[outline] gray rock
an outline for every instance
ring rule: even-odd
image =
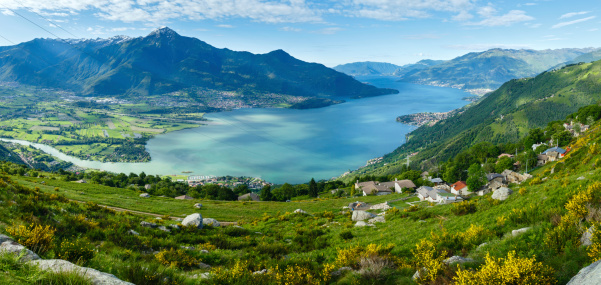
[[[207,273],[201,273],[200,275],[200,279],[210,279],[210,273],[206,272]]]
[[[362,227],[367,226],[367,223],[363,221],[358,221],[355,225],[355,227]]]
[[[523,228],[515,230],[512,231],[512,236],[514,236],[514,237],[521,234],[526,232],[531,229],[530,227],[526,227],[524,228]]]
[[[138,196],[144,198],[149,198],[150,196],[151,195],[147,193],[143,193]]]
[[[598,260],[590,265],[581,269],[578,274],[571,279],[566,285],[598,285],[601,278],[601,260]]]
[[[292,213],[301,214],[307,214],[307,215],[309,214],[305,211],[301,209],[297,209]]]
[[[196,203],[195,205],[194,203],[194,208],[201,209],[202,208],[202,204],[198,203]]]
[[[269,270],[268,269],[264,269],[262,270],[253,272],[253,274],[262,274],[260,275],[264,274],[269,273]]]
[[[417,280],[421,278],[421,272],[426,273],[427,273],[428,270],[424,267],[420,270],[416,271],[412,277],[413,280]]]
[[[25,261],[23,262],[34,260],[39,260],[40,258],[38,255],[30,250],[9,238],[5,241],[0,244],[0,253],[8,253],[13,254],[19,256],[24,250],[24,255],[21,257],[20,261]]]
[[[75,271],[80,273],[91,280],[93,285],[135,285],[129,282],[123,281],[114,276],[114,275],[98,271],[98,270],[78,266],[70,262],[64,260],[56,259],[52,259],[50,260],[39,260],[31,261],[31,264],[37,265],[41,271],[45,271],[62,272],[71,271]]]
[[[362,221],[368,219],[374,218],[377,216],[369,212],[358,210],[355,211],[353,211],[352,217],[352,221]]]
[[[587,179],[583,176],[581,176],[576,179],[578,180],[583,180]]]
[[[158,226],[157,224],[144,221],[143,221],[139,224],[143,227],[152,228],[157,228]]]
[[[169,227],[179,230],[180,228],[180,226],[176,224],[170,224]]]
[[[215,219],[211,218],[204,218],[203,221],[203,225],[206,225],[215,227],[219,227],[221,226],[219,222]]]
[[[368,220],[368,223],[372,224],[377,223],[385,223],[385,218],[382,216],[378,216],[374,218]]]
[[[161,225],[161,226],[158,227],[159,230],[169,233],[172,231],[170,230],[166,227]]]
[[[206,270],[211,269],[211,266],[202,262],[199,262],[199,268],[202,269]]]
[[[592,226],[586,230],[581,237],[580,240],[582,246],[588,246],[592,245],[592,240],[591,242],[592,234],[595,231],[594,226]]]
[[[195,250],[195,248],[191,246],[180,246],[181,249],[191,250]]]
[[[335,271],[331,273],[331,276],[340,276],[346,271],[352,271],[352,268],[350,267],[342,267],[340,268]]]
[[[209,252],[209,251],[204,249],[199,251],[201,252],[199,253],[208,254]]]
[[[457,263],[462,264],[468,262],[474,262],[475,260],[470,258],[466,258],[459,256],[453,256],[443,260],[443,264],[444,263],[448,265]]]
[[[196,213],[189,215],[182,221],[182,225],[187,226],[195,226],[200,229],[202,229],[203,225],[203,218],[201,214],[199,213]]]
[[[139,236],[138,235],[140,234],[132,229],[131,228],[128,232],[128,234],[133,235]]]
[[[507,199],[513,192],[512,190],[506,187],[502,187],[498,189],[492,194],[492,198],[498,200],[502,201]]]
[[[8,236],[1,234],[0,235],[0,244],[4,243],[6,241],[13,241],[11,240],[13,239]]]

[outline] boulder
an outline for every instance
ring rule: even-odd
[[[352,221],[362,221],[368,219],[374,218],[377,216],[369,212],[358,210],[355,211],[353,211],[352,217]]]
[[[172,224],[168,226],[177,230],[181,229],[180,228],[179,225],[175,224]]]
[[[131,228],[128,232],[128,234],[138,236],[139,234],[139,233],[132,229]]]
[[[594,230],[594,226],[592,226],[586,230],[581,237],[580,240],[582,246],[588,246],[592,245],[592,240],[591,242],[592,234],[595,229]]]
[[[18,256],[19,255],[24,251],[24,255],[22,256],[20,260],[25,262],[28,261],[35,260],[39,260],[40,258],[38,255],[25,247],[14,241],[6,236],[3,236],[5,240],[5,241],[0,244],[0,253],[8,253],[13,254]]]
[[[158,227],[159,230],[169,233],[172,231],[166,227],[161,225],[161,226]]]
[[[362,227],[367,226],[367,223],[363,221],[358,221],[355,225],[355,227]]]
[[[379,209],[383,210],[387,210],[391,208],[389,204],[387,203],[389,202],[385,202],[383,203],[374,205],[370,207],[370,209],[375,210]]]
[[[368,220],[369,225],[370,224],[379,223],[385,223],[385,218],[382,216],[378,216],[376,217]]]
[[[139,224],[143,227],[152,228],[157,228],[158,226],[157,224],[149,222],[143,221]]]
[[[200,229],[203,227],[203,218],[201,214],[199,213],[196,213],[186,216],[182,222],[182,225],[187,226],[195,226]]]
[[[340,268],[335,271],[331,273],[331,276],[340,276],[346,271],[352,271],[352,268],[350,267],[342,267]]]
[[[206,225],[214,227],[219,227],[221,226],[219,222],[215,219],[211,218],[204,218],[203,221],[203,225]]]
[[[308,215],[309,214],[305,211],[301,209],[297,209],[292,213],[300,214],[304,214]]]
[[[578,274],[573,277],[566,285],[595,285],[599,284],[599,280],[601,280],[601,260],[598,260],[590,265],[581,269]]]
[[[196,203],[195,205],[194,203],[194,208],[201,209],[202,208],[202,204],[198,203]]]
[[[527,231],[531,229],[530,227],[527,227],[523,228],[515,230],[512,231],[512,236],[514,236],[514,237],[521,234],[526,232]]]
[[[581,176],[576,179],[578,180],[583,180],[587,179],[583,176]]]
[[[138,196],[144,198],[149,198],[150,196],[151,195],[147,193],[143,193]]]
[[[264,269],[262,270],[253,272],[253,274],[260,274],[260,275],[268,273],[269,271],[268,269]]]
[[[211,269],[211,266],[202,262],[199,262],[199,268],[202,269],[206,270]]]
[[[92,284],[99,285],[135,285],[129,282],[123,281],[114,276],[114,275],[98,271],[98,270],[78,266],[72,263],[65,260],[55,259],[49,260],[36,260],[31,262],[31,264],[37,265],[40,270],[45,271],[61,272],[72,271],[80,272],[84,276],[90,279]]]
[[[492,195],[492,198],[498,200],[502,201],[507,199],[513,192],[512,190],[506,187],[500,187],[502,188],[498,188]]]
[[[443,264],[444,263],[448,265],[453,264],[462,264],[468,262],[474,262],[475,260],[470,258],[466,258],[459,256],[453,256],[443,260]]]

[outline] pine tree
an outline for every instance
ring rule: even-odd
[[[312,197],[317,197],[318,195],[318,188],[316,183],[314,179],[315,178],[312,178],[309,184],[309,195]]]

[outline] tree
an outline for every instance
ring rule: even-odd
[[[461,179],[461,174],[462,170],[460,168],[453,164],[449,165],[447,165],[445,171],[443,175],[443,179],[450,182],[453,181],[457,181]]]
[[[240,195],[246,194],[251,192],[247,185],[245,184],[239,184],[241,185],[237,185],[233,190],[235,194]]]
[[[350,197],[354,197],[356,195],[355,184],[352,184],[350,192]]]
[[[316,183],[314,179],[315,178],[312,178],[309,184],[309,195],[312,197],[317,197],[319,193],[318,192],[318,188]]]
[[[530,149],[529,148],[526,152],[522,153],[519,154],[517,159],[520,163],[521,166],[524,171],[527,169],[532,170],[537,164],[538,159],[536,153]]]
[[[290,199],[295,196],[294,195],[294,190],[293,186],[287,183],[286,183],[281,186],[281,187],[274,189],[272,193],[275,200],[280,201],[285,201]]]
[[[486,175],[482,167],[478,163],[474,163],[469,167],[468,172],[468,178],[466,182],[467,185],[469,190],[473,192],[474,191],[478,191],[481,187],[485,185],[487,181]]]
[[[273,200],[273,196],[271,192],[271,186],[269,185],[265,185],[262,189],[260,195],[260,197],[262,201],[271,201]]]
[[[502,157],[497,161],[495,168],[495,169],[497,173],[500,173],[507,169],[512,169],[513,167],[513,160],[510,158],[506,156]]]

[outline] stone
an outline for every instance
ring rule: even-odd
[[[362,227],[367,226],[367,223],[363,221],[358,221],[355,225],[355,227]]]
[[[147,193],[143,193],[138,196],[144,198],[149,198],[150,196],[151,195]]]
[[[338,269],[337,270],[332,272],[331,275],[332,276],[340,276],[346,271],[352,271],[352,268],[350,267],[342,267]]]
[[[422,267],[422,269],[415,272],[413,276],[412,277],[413,280],[417,280],[421,278],[421,272],[426,273],[427,273],[428,270],[424,267]]]
[[[206,270],[211,269],[211,266],[202,262],[199,262],[199,268],[202,269]]]
[[[199,253],[208,254],[209,252],[209,251],[204,249],[199,251],[201,252]]]
[[[308,215],[309,214],[305,211],[301,209],[297,209],[292,213],[300,214],[304,214]]]
[[[377,223],[385,223],[385,218],[382,216],[378,216],[374,218],[368,220],[368,223],[372,224]]]
[[[515,230],[512,231],[512,236],[514,236],[514,237],[521,234],[526,232],[531,229],[530,227],[526,227],[524,228],[523,228]]]
[[[384,203],[374,205],[370,207],[370,209],[375,210],[379,209],[383,210],[387,210],[391,208],[393,208],[389,206],[388,202],[384,202]]]
[[[172,231],[166,227],[161,225],[161,226],[158,227],[159,230],[169,233]]]
[[[355,211],[353,211],[352,217],[352,221],[362,221],[368,219],[374,218],[377,216],[369,212],[358,210]]]
[[[203,225],[203,218],[201,214],[199,213],[196,213],[186,216],[182,222],[182,225],[187,226],[195,226],[200,229],[202,229]]]
[[[583,180],[587,179],[583,176],[581,176],[576,179],[578,180]]]
[[[180,228],[180,226],[176,224],[171,224],[168,226],[177,230],[181,229]]]
[[[149,222],[143,221],[139,224],[143,227],[152,228],[157,228],[158,226],[157,224]]]
[[[24,261],[25,262],[33,260],[39,260],[40,258],[38,255],[30,250],[9,238],[0,244],[0,253],[8,253],[13,254],[19,256],[24,250],[24,254],[21,258],[20,261]]]
[[[200,275],[200,279],[210,279],[210,273],[206,272],[207,273],[201,273]]]
[[[202,208],[202,204],[198,203],[196,203],[195,205],[194,203],[194,208],[201,209]]]
[[[588,246],[592,245],[592,240],[591,242],[592,234],[595,229],[594,230],[594,226],[592,226],[586,230],[581,237],[580,240],[582,246]]]
[[[81,267],[74,264],[65,260],[55,259],[49,260],[36,260],[31,262],[31,264],[38,266],[39,269],[43,271],[63,272],[70,271],[74,271],[79,272],[86,277],[90,279],[92,284],[99,285],[135,285],[129,282],[123,281],[119,279],[115,276],[111,274],[106,273],[90,268]]]
[[[264,269],[262,270],[253,272],[253,274],[262,274],[260,275],[264,274],[269,273],[269,270],[268,269]]]
[[[598,285],[601,278],[601,260],[598,260],[590,265],[581,269],[578,274],[573,277],[566,285]]]
[[[4,243],[6,241],[13,241],[11,240],[13,239],[8,236],[1,234],[0,235],[0,244]]]
[[[466,258],[459,256],[453,256],[443,260],[443,264],[444,263],[448,265],[458,263],[458,264],[462,264],[468,262],[474,262],[475,260],[470,258]]]
[[[131,228],[128,232],[128,234],[138,236],[139,234],[139,233],[132,229]]]
[[[215,219],[211,218],[204,218],[203,221],[203,225],[206,225],[214,227],[219,227],[221,226],[219,222]]]
[[[492,198],[498,200],[503,201],[507,199],[513,192],[512,190],[506,187],[502,187],[500,188],[499,188],[492,194]]]

